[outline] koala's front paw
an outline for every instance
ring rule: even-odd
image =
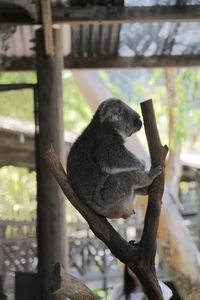
[[[151,167],[150,173],[150,177],[155,178],[160,175],[163,171],[163,166],[162,165],[158,165],[156,166],[152,168]]]
[[[163,166],[162,165],[158,165],[158,166],[154,168],[155,174],[157,174],[157,176],[161,174],[163,170]]]

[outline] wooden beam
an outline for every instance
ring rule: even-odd
[[[81,24],[100,24],[129,23],[137,23],[168,22],[200,22],[200,5],[191,6],[193,5],[179,6],[151,6],[135,7],[113,6],[94,6],[96,5],[88,7],[80,7],[76,6],[63,9],[64,8],[55,7],[53,14],[54,20],[60,23],[66,22],[72,24],[76,23]]]
[[[0,84],[0,90],[1,92],[6,91],[17,90],[26,89],[30,89],[34,88],[35,84],[20,83],[18,84]]]
[[[19,8],[19,10],[25,10],[28,14],[30,16],[36,20],[38,18],[37,7],[36,9],[37,4],[36,1],[18,0],[0,0],[0,7],[4,7],[4,9],[7,8],[7,9],[12,11],[13,7],[16,9],[17,8]]]
[[[70,55],[65,57],[64,58],[64,68],[76,70],[81,69],[124,69],[147,68],[153,68],[176,67],[196,67],[200,66],[200,55],[170,55],[155,56],[143,57],[145,56],[137,57],[107,57],[103,56],[91,57],[75,57]],[[4,67],[3,71],[31,71],[35,70],[35,57],[16,57],[11,59],[4,57]]]
[[[15,130],[14,128],[0,128],[0,167],[10,165],[21,167],[29,168],[30,169],[35,170],[35,152],[34,135],[33,130],[28,133],[23,130],[24,129],[19,130],[19,129]],[[68,154],[72,143],[69,139],[65,141],[64,151]],[[26,122],[24,125],[22,121],[22,126],[26,126]]]
[[[1,72],[9,71],[13,72],[18,71],[34,71],[36,67],[36,61],[35,57],[31,56],[27,57],[23,56],[19,57],[12,57],[2,56],[2,61]]]
[[[52,27],[52,19],[51,4],[50,0],[42,0],[41,3],[42,18],[44,34],[45,48],[46,53],[47,57],[48,55],[53,56],[54,54],[53,34]]]
[[[134,7],[93,5],[85,7],[84,6],[62,7],[56,4],[52,9],[52,13],[53,23],[85,24],[108,24],[121,23],[119,24],[128,23],[134,23],[136,22],[141,23],[164,22],[200,22],[200,5],[171,6],[168,5],[164,6],[152,6]],[[24,9],[24,11],[14,6],[6,6],[0,3],[0,23],[25,24],[42,24],[41,17],[39,17],[37,22],[30,17]]]
[[[145,68],[152,68],[175,67],[192,67],[200,65],[200,55],[187,55],[157,56],[143,57],[145,56],[127,57],[108,57],[104,56],[90,57],[75,57],[71,55],[64,58],[64,68],[67,69],[103,69],[101,68],[108,69],[122,69]]]
[[[0,24],[4,24],[3,23],[7,24],[22,25],[28,24],[32,24],[34,23],[33,19],[27,11],[23,8],[19,6],[9,4],[9,5],[0,2]]]

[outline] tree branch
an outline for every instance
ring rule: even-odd
[[[150,187],[148,192],[149,196],[146,214],[145,216],[144,227],[141,239],[140,244],[144,250],[144,258],[148,266],[153,266],[157,246],[156,244],[156,240],[159,222],[160,210],[161,212],[162,197],[164,189],[164,173],[163,173],[155,179]],[[168,150],[168,146],[162,146],[157,128],[155,115],[152,101],[151,99],[141,103],[141,108],[144,121],[144,126],[150,154],[151,161],[153,165],[164,165],[165,160]]]
[[[81,214],[85,218],[94,234],[106,244],[115,257],[125,264],[127,264],[135,274],[136,274],[142,285],[148,298],[156,300],[163,300],[156,276],[154,266],[154,262],[156,247],[156,237],[163,189],[164,179],[162,175],[154,181],[149,191],[150,194],[148,207],[146,213],[144,229],[141,240],[138,246],[133,246],[123,239],[107,220],[107,219],[97,214],[84,204],[76,195],[70,185],[66,174],[52,146],[44,153],[46,161],[52,172],[67,198],[72,204]],[[152,101],[148,100],[141,105],[143,111],[144,123],[148,141],[152,161],[163,164],[167,152],[167,148],[161,146],[160,140],[158,135]],[[66,286],[66,290],[71,288]]]
[[[136,256],[138,256],[136,249],[130,245],[127,241],[123,239],[107,220],[107,219],[97,214],[93,211],[86,205],[80,200],[78,198],[69,183],[67,175],[62,166],[52,146],[44,153],[45,160],[49,166],[51,171],[68,199],[72,204],[81,214],[89,224],[90,228],[98,238],[102,240],[110,249],[115,256],[121,260],[125,264],[130,260],[128,259],[133,258],[134,262],[137,262]]]
[[[61,263],[56,263],[53,268],[52,272],[50,275],[48,285],[51,292],[56,295],[63,295],[70,298],[72,300],[80,300],[84,299],[91,300],[98,300],[99,298],[95,295],[92,292],[89,288],[78,279],[68,273],[66,273],[60,264]]]

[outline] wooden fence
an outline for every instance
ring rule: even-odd
[[[95,237],[90,230],[87,224],[82,222],[78,222],[74,223],[67,223],[68,234],[69,254],[66,258],[68,261],[70,273],[85,280],[88,284],[98,286],[105,289],[110,286],[109,282],[114,282],[119,280],[122,275],[119,271],[119,264],[104,244]],[[0,271],[4,274],[17,271],[37,272],[37,252],[36,229],[35,222],[19,221],[0,221]],[[132,219],[124,222],[120,221],[114,223],[115,228],[128,240],[135,239],[141,232],[143,226]],[[186,222],[196,243],[200,246],[199,238],[200,234],[200,223],[189,222],[186,219]],[[159,269],[160,277],[168,278],[161,266],[161,264]]]
[[[121,276],[118,263],[104,244],[95,237],[90,230],[87,224],[83,222],[78,222],[74,223],[67,223],[68,235],[69,253],[67,259],[71,273],[78,277],[84,277],[84,281],[91,282],[99,281],[104,288],[106,288],[108,279],[120,278]],[[5,274],[11,272],[20,271],[37,272],[37,252],[36,229],[35,222],[19,221],[0,221],[0,263],[1,273]],[[114,225],[120,231],[123,236],[129,240],[134,239],[140,231],[140,225],[131,220],[127,222],[115,222]]]

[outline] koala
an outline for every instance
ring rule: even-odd
[[[137,194],[147,194],[149,186],[152,182],[162,171],[161,165],[153,166],[150,171],[146,171],[144,162],[128,151],[124,144],[127,137],[140,130],[142,126],[142,122],[139,114],[119,99],[109,99],[101,103],[88,126],[73,144],[69,153],[67,163],[67,172],[70,184],[79,198],[95,212],[107,218],[129,218],[134,212],[134,196]]]

